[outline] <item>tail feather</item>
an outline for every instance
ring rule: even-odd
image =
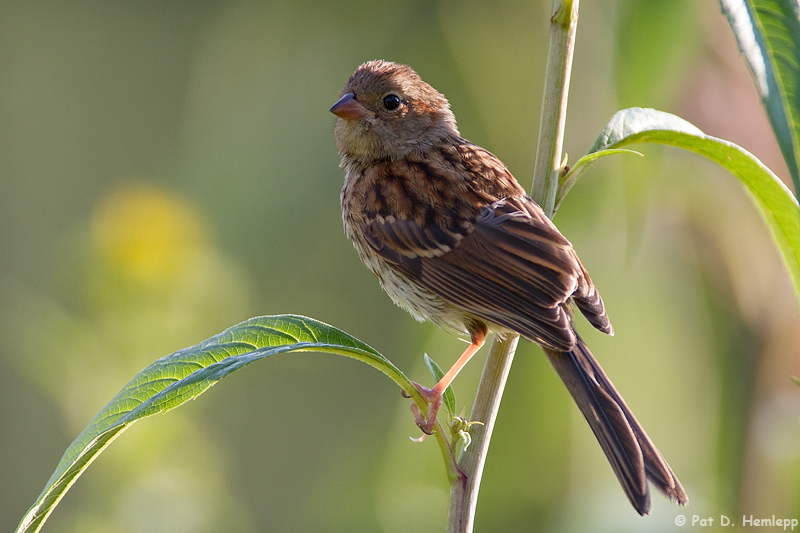
[[[567,388],[592,429],[632,505],[642,515],[649,515],[651,503],[648,481],[674,502],[684,506],[689,500],[679,481],[602,369],[584,342],[578,336],[575,348],[570,352],[561,352],[544,349],[548,359]]]

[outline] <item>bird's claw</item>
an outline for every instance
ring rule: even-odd
[[[437,415],[443,400],[443,395],[416,383],[411,382],[428,405],[428,413],[426,417],[422,414],[417,404],[412,402],[410,407],[416,423],[419,428],[427,435],[432,435],[437,419]],[[410,397],[405,391],[401,391],[404,397]]]

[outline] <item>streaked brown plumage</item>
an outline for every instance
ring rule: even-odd
[[[361,65],[351,77],[331,111],[339,117],[334,133],[346,176],[341,198],[345,232],[366,264],[395,303],[421,321],[428,320],[457,335],[468,335],[472,344],[434,389],[418,388],[432,405],[427,420],[416,414],[419,426],[431,433],[443,391],[492,331],[502,335],[512,331],[540,345],[586,418],[633,506],[642,515],[650,512],[649,480],[673,501],[684,505],[688,500],[681,485],[573,327],[572,303],[595,328],[611,335],[613,331],[600,296],[571,246],[495,155],[461,138],[447,100],[408,67],[384,61],[371,61]]]

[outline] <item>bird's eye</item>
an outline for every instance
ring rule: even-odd
[[[383,100],[383,104],[386,109],[391,111],[396,109],[400,106],[401,102],[400,97],[394,94],[390,94],[385,96]]]

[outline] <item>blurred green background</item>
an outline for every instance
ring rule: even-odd
[[[422,353],[448,366],[462,350],[460,342],[392,306],[341,231],[338,197],[343,178],[332,138],[333,116],[327,112],[350,74],[362,62],[379,57],[409,64],[450,99],[463,136],[497,153],[526,187],[530,185],[546,57],[551,0],[459,1],[95,1],[1,0],[0,30],[0,530],[10,531],[37,497],[66,447],[97,411],[139,370],[158,357],[196,343],[252,315],[302,313],[340,327],[377,348],[416,380],[430,384]],[[590,346],[683,483],[692,501],[682,510],[655,494],[653,516],[641,519],[630,507],[592,434],[537,347],[521,342],[501,410],[480,495],[476,531],[673,531],[678,514],[741,519],[741,514],[800,518],[800,390],[788,378],[800,374],[798,304],[768,231],[736,179],[693,155],[645,146],[646,158],[623,156],[601,160],[570,193],[555,220],[575,246],[604,297],[617,335],[609,339],[580,325]],[[189,405],[135,425],[111,446],[75,485],[44,528],[52,532],[443,531],[448,489],[436,443],[413,444],[407,437],[418,435],[406,402],[388,379],[362,364],[322,353],[273,358],[238,372]],[[581,3],[565,148],[573,161],[586,151],[614,112],[628,106],[652,107],[679,114],[712,135],[735,141],[757,155],[783,179],[788,177],[746,68],[715,0],[620,0]],[[469,410],[483,361],[481,353],[455,383],[459,402]]]

